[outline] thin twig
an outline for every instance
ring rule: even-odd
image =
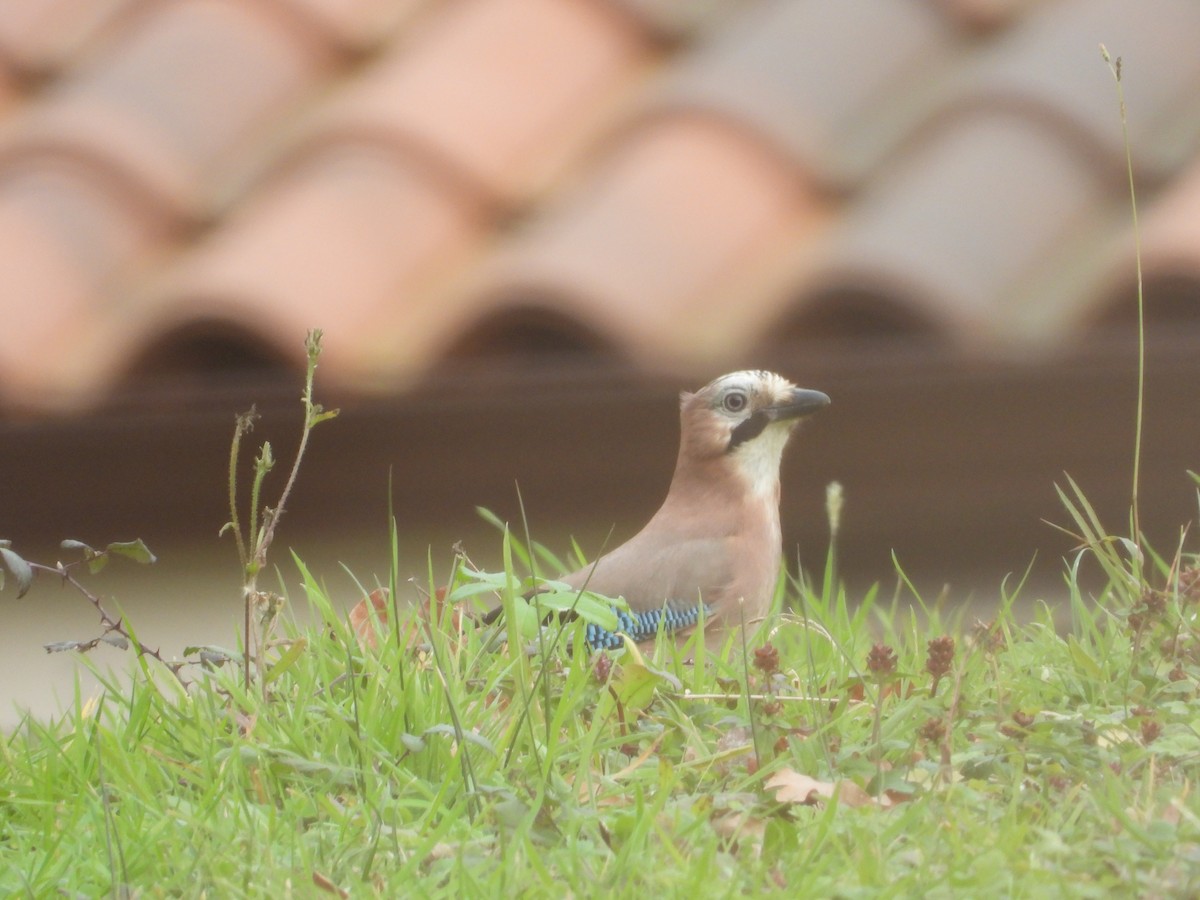
[[[753,701],[764,701],[768,700],[784,702],[833,703],[845,702],[851,705],[862,704],[866,701],[848,698],[844,700],[834,697],[824,697],[808,695],[793,695],[742,693],[737,694],[717,693],[694,693],[688,692],[680,695],[684,699],[723,702],[731,702],[740,699],[745,699]]]
[[[72,573],[72,569],[85,563],[84,559],[73,563],[59,563],[53,566],[32,562],[27,563],[35,572],[42,572],[56,576],[76,590],[90,602],[98,614],[106,635],[114,633],[127,640],[138,655],[151,657],[168,669],[185,687],[188,683],[179,672],[186,663],[182,661],[169,661],[163,657],[159,649],[149,647],[133,636],[125,626],[123,619],[114,617],[106,610],[100,596],[87,589]],[[101,639],[95,639],[91,642],[93,647]],[[81,647],[90,642],[80,642]]]

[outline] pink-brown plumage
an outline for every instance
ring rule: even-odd
[[[798,420],[830,403],[823,393],[798,389],[778,374],[747,370],[722,376],[695,393],[681,395],[681,440],[675,471],[664,504],[631,540],[561,580],[574,588],[625,599],[633,612],[646,612],[668,606],[679,611],[703,605],[709,610],[706,629],[709,645],[718,645],[741,621],[754,626],[767,613],[781,566],[779,469],[782,452]]]

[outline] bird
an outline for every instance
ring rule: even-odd
[[[761,370],[744,370],[722,375],[694,393],[682,392],[680,399],[680,443],[673,476],[661,507],[635,536],[591,563],[555,580],[572,589],[624,600],[629,610],[615,609],[619,623],[614,631],[587,622],[584,638],[593,649],[615,649],[623,644],[622,634],[639,643],[653,640],[660,631],[683,641],[704,617],[706,644],[717,649],[731,630],[745,624],[753,629],[768,612],[781,565],[782,543],[779,513],[781,456],[799,421],[830,405],[830,398],[820,391],[800,388],[778,374]]]

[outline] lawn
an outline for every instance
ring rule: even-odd
[[[1200,756],[1199,564],[1182,551],[1162,558],[1106,533],[1070,485],[1063,498],[1081,548],[1063,567],[1071,604],[1069,628],[1054,628],[1049,608],[1028,623],[1009,612],[1021,585],[999,586],[994,621],[967,623],[949,619],[901,585],[893,596],[848,597],[838,585],[833,551],[821,580],[781,582],[775,611],[751,639],[708,654],[700,640],[595,655],[581,641],[584,618],[542,627],[521,598],[533,576],[566,568],[541,546],[503,532],[504,572],[479,573],[464,559],[428,582],[445,587],[444,602],[374,614],[355,631],[298,559],[299,595],[253,606],[261,651],[247,668],[241,649],[197,648],[182,666],[134,652],[132,680],[102,675],[106,688],[51,722],[30,719],[0,741],[0,892],[7,896],[647,896],[1020,896],[1195,895],[1200,889],[1200,805],[1192,794]],[[509,613],[499,628],[477,626],[473,612],[499,600]],[[318,624],[300,630],[278,609],[308,603]],[[1085,597],[1077,583],[1086,570],[1104,573],[1104,590]],[[99,554],[147,557],[122,544],[116,553],[72,548],[95,565]],[[603,617],[604,606],[584,603],[585,617]],[[135,623],[121,623],[135,651]]]

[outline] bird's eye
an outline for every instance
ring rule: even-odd
[[[746,408],[748,401],[746,394],[739,391],[734,391],[727,394],[723,399],[723,405],[725,410],[732,413],[740,413]]]

